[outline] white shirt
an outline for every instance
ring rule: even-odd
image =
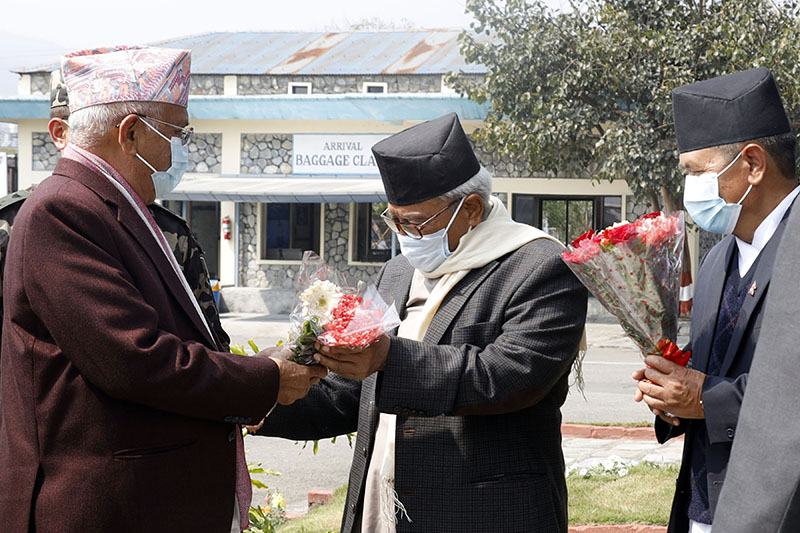
[[[740,277],[744,277],[748,272],[762,250],[767,245],[783,218],[785,214],[800,191],[800,185],[789,193],[758,226],[753,235],[752,243],[748,243],[736,237],[735,238],[738,249],[738,265]]]

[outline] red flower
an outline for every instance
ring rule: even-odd
[[[582,244],[584,240],[591,240],[595,235],[593,228],[589,230],[577,238],[571,243],[572,247],[577,248]]]
[[[609,244],[614,245],[627,241],[637,235],[637,228],[635,224],[628,223],[608,228],[601,232],[602,242],[605,245]]]
[[[664,358],[673,362],[680,366],[685,367],[688,363],[691,356],[691,351],[681,351],[674,342],[666,339],[661,339],[656,346]]]

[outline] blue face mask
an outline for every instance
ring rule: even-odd
[[[719,195],[719,185],[718,178],[725,172],[738,160],[742,153],[741,151],[721,172],[710,172],[698,175],[687,175],[685,180],[684,199],[684,206],[694,222],[706,231],[723,234],[730,234],[734,230],[742,208],[741,204],[752,189],[752,183],[740,200],[734,204],[728,204]]]
[[[434,272],[452,253],[449,247],[448,232],[464,201],[465,197],[461,200],[446,227],[432,234],[425,235],[420,239],[415,239],[406,235],[397,234],[402,253],[414,268],[426,273]]]
[[[165,140],[170,143],[171,149],[171,165],[166,171],[158,171],[137,153],[136,156],[138,158],[153,171],[151,177],[154,187],[156,198],[163,198],[163,196],[175,189],[180,182],[188,166],[188,145],[183,145],[181,138],[177,137],[168,138],[145,120],[140,118],[144,124],[154,131]]]

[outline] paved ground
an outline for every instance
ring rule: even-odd
[[[639,352],[617,324],[594,323],[586,325],[589,348],[584,363],[585,390],[583,395],[573,388],[562,410],[564,422],[594,423],[652,421],[652,416],[645,405],[633,403],[632,397],[635,384],[629,375],[643,364]],[[277,489],[286,497],[288,512],[301,513],[306,511],[307,492],[314,489],[333,490],[346,483],[352,452],[345,437],[339,438],[334,445],[329,441],[320,441],[318,454],[314,456],[311,443],[303,450],[303,443],[262,437],[248,437],[245,441],[249,461],[262,463],[264,467],[281,472],[281,477],[259,476],[270,487]],[[644,460],[661,463],[679,463],[682,446],[682,440],[662,446],[653,441],[564,437],[565,459],[568,469],[583,469],[601,463],[609,467],[615,463],[630,463]],[[222,316],[224,326],[231,336],[233,342],[243,344],[252,338],[261,348],[273,345],[284,336],[287,329],[287,317],[240,314],[226,314]],[[257,490],[254,494],[254,504],[263,501],[265,491]],[[679,345],[686,341],[684,334],[679,336]]]

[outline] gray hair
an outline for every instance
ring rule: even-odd
[[[142,114],[150,116],[157,116],[163,111],[161,103],[145,101],[131,101],[129,102],[118,102],[96,105],[80,109],[72,113],[69,118],[70,130],[70,142],[82,148],[87,149],[96,146],[108,131],[118,125],[125,116],[132,114]]]
[[[473,194],[477,194],[481,197],[483,205],[483,220],[485,220],[491,210],[490,201],[493,180],[492,176],[486,168],[481,165],[477,174],[461,185],[454,189],[440,196],[439,199],[447,202],[456,200]]]

